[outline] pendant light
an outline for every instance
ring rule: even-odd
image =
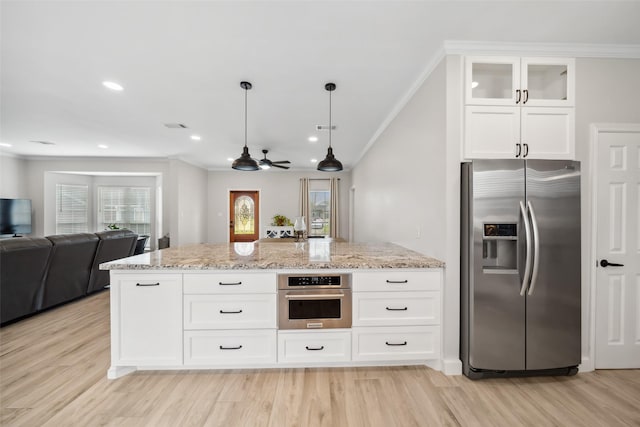
[[[245,141],[242,153],[240,157],[233,162],[232,167],[234,169],[244,171],[251,171],[260,170],[256,160],[251,157],[248,151],[247,142],[247,92],[252,88],[252,84],[249,82],[243,81],[239,84],[245,91]]]
[[[327,155],[325,159],[318,163],[317,170],[321,171],[332,172],[339,171],[343,170],[343,166],[341,162],[335,158],[332,148],[331,143],[332,122],[331,111],[331,92],[336,89],[336,85],[333,83],[326,83],[325,88],[329,93],[329,144],[328,151]]]

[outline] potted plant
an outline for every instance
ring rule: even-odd
[[[275,216],[274,214],[272,221],[272,225],[277,226],[291,226],[293,225],[288,217],[284,216],[285,215],[276,214]]]

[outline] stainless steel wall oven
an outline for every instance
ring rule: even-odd
[[[309,329],[332,328],[350,328],[352,321],[352,313],[351,274],[278,274],[279,329]]]

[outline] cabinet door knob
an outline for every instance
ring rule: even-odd
[[[516,146],[516,153],[515,157],[518,158],[520,157],[522,150],[521,144],[519,143],[517,143]]]
[[[516,104],[520,103],[521,97],[521,91],[522,90],[518,89],[516,91]]]

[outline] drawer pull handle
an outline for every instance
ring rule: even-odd
[[[385,342],[387,346],[405,346],[407,345],[407,341],[402,342],[404,343],[393,343]]]
[[[391,311],[407,311],[408,309],[408,307],[400,308],[394,308],[386,307],[386,310]]]
[[[223,282],[219,282],[219,285],[223,286],[227,286],[240,285],[242,284],[241,280],[240,282],[233,282],[227,283]]]
[[[306,350],[311,351],[319,351],[324,349],[324,346],[317,347],[313,347],[305,346]]]
[[[235,347],[225,347],[221,345],[219,348],[221,350],[238,350],[242,348],[243,347],[242,345]]]
[[[141,283],[136,283],[136,286],[144,287],[153,286],[158,286],[161,284],[158,282],[156,283],[147,284]]]
[[[408,283],[408,280],[395,281],[393,280],[386,280],[386,283],[393,284],[404,284]]]
[[[233,311],[229,311],[219,310],[220,314],[238,314],[243,312],[243,310]]]

